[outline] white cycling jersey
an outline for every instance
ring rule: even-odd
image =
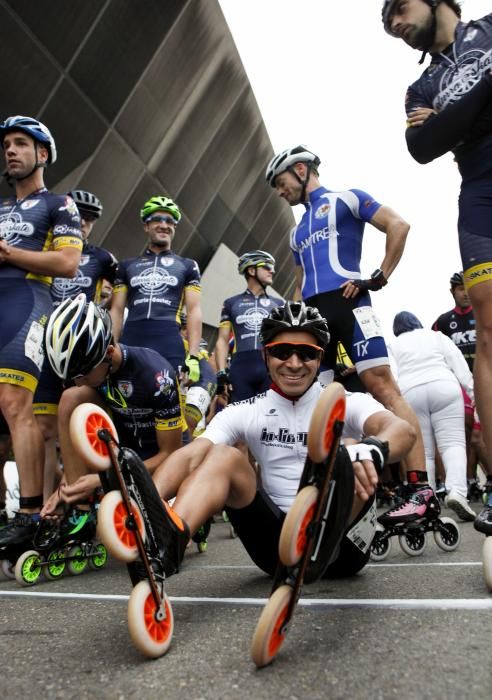
[[[232,404],[215,416],[199,439],[205,438],[216,444],[233,445],[239,441],[245,442],[261,468],[262,486],[271,499],[285,512],[289,509],[296,495],[307,452],[307,437],[310,419],[318,398],[324,387],[316,381],[311,388],[297,400],[288,399],[271,389],[265,393],[244,401]],[[364,436],[363,424],[374,413],[387,410],[368,394],[347,392],[346,413],[343,436],[359,440]]]

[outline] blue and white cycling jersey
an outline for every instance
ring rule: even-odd
[[[306,211],[301,220],[291,233],[290,246],[297,266],[302,266],[303,278],[301,290],[303,299],[322,293],[337,289],[347,280],[361,278],[360,263],[363,236],[365,223],[370,221],[381,205],[366,192],[356,189],[340,192],[334,192],[320,186],[309,194],[309,201],[305,203]]]

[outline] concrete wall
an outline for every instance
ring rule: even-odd
[[[104,203],[104,216],[94,229],[91,241],[112,250],[119,259],[139,253],[145,243],[138,212],[146,198],[163,193],[175,199],[185,213],[176,233],[174,250],[197,260],[203,272],[222,242],[236,255],[254,248],[266,249],[277,258],[276,291],[285,296],[292,289],[293,267],[286,237],[294,222],[290,210],[263,181],[265,166],[273,152],[263,121],[225,20],[216,0],[87,0],[72,2],[65,0],[0,0],[0,118],[15,114],[36,115],[52,129],[59,151],[59,161],[47,171],[48,186],[56,192],[81,187],[96,193]]]

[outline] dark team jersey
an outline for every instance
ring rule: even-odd
[[[463,355],[466,360],[471,371],[473,371],[473,367],[476,349],[476,335],[475,322],[472,307],[470,306],[465,308],[456,307],[450,311],[439,316],[432,327],[433,330],[441,332],[451,338]]]
[[[123,444],[136,450],[146,458],[157,452],[156,431],[164,431],[184,428],[184,421],[181,412],[176,374],[169,362],[156,352],[148,348],[132,347],[119,344],[124,358],[118,371],[111,375],[109,381],[98,387],[97,391],[112,411],[113,419]]]
[[[364,229],[365,223],[370,221],[381,205],[366,192],[355,189],[342,192],[335,192],[320,187],[309,194],[309,201],[305,203],[306,211],[301,220],[291,233],[290,246],[293,253],[296,266],[301,266],[303,271],[303,280],[301,290],[303,299],[322,293],[338,289],[342,283],[350,279],[361,279],[360,262]]]
[[[0,199],[0,237],[10,246],[28,251],[37,252],[56,251],[66,247],[82,250],[82,239],[80,231],[80,215],[74,202],[70,196],[53,194],[43,188],[18,201],[14,196]],[[5,261],[0,267],[0,278],[22,278],[42,281],[51,285],[52,277],[32,273]]]
[[[434,108],[438,116],[450,108],[453,118],[450,124],[431,116],[422,127],[409,129],[408,133],[411,138],[425,137],[425,130],[429,129],[429,137],[436,142],[442,140],[444,146],[442,152],[453,149],[463,177],[473,177],[489,170],[492,157],[492,87],[489,73],[492,67],[492,13],[480,19],[467,23],[459,22],[456,29],[454,42],[441,53],[432,55],[431,63],[418,80],[409,87],[406,96],[406,114],[419,107]],[[419,161],[425,162],[443,153],[431,154],[428,160]],[[446,137],[451,139],[447,149],[445,143]],[[462,133],[457,137],[462,122]],[[461,112],[458,103],[464,104]]]
[[[115,282],[114,293],[123,290],[127,292],[128,322],[150,319],[172,321],[179,324],[180,315],[184,302],[184,295],[186,290],[192,290],[200,292],[200,271],[197,263],[193,260],[179,256],[171,251],[157,254],[148,249],[141,256],[121,261],[118,266]]]
[[[283,299],[268,296],[266,292],[257,297],[248,289],[242,293],[229,298],[224,301],[220,321],[220,327],[227,327],[232,331],[234,340],[232,351],[234,353],[252,350],[257,350],[261,348],[259,337],[262,322],[270,313],[272,309],[284,303]]]
[[[99,304],[102,280],[106,278],[112,285],[115,279],[117,261],[113,254],[103,248],[84,243],[80,262],[75,278],[53,278],[51,292],[55,308],[68,297],[73,298],[83,291],[87,298]]]

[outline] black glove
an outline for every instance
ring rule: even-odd
[[[384,275],[381,269],[377,268],[371,275],[370,279],[360,280],[352,280],[352,284],[359,289],[361,293],[369,291],[378,291],[387,284],[387,280]]]

